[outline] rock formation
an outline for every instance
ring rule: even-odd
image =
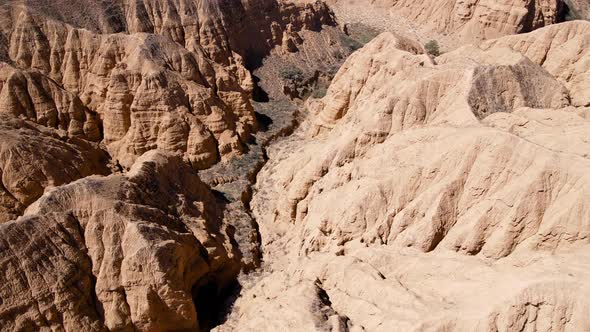
[[[52,190],[31,205],[19,219],[0,225],[3,287],[0,291],[0,327],[10,330],[62,329],[68,331],[136,330],[151,331],[194,329],[206,322],[207,316],[200,317],[195,307],[212,304],[217,293],[230,283],[240,270],[243,254],[233,235],[236,231],[230,220],[224,220],[224,208],[192,169],[175,156],[152,151],[139,158],[126,175],[92,176]]]
[[[519,33],[525,33],[545,26],[564,21],[568,13],[568,7],[563,0],[447,0],[440,1],[384,0],[356,1],[352,0],[330,0],[339,9],[335,11],[345,20],[357,21],[359,14],[374,8],[389,12],[391,23],[383,26],[382,22],[372,22],[368,17],[364,23],[387,29],[389,25],[395,26],[398,21],[404,21],[407,31],[395,31],[409,34],[418,33],[416,37],[439,39],[449,46],[454,47],[458,44],[469,43]],[[450,35],[459,42],[449,40]],[[384,20],[382,16],[375,20]]]
[[[55,127],[69,126],[40,113],[69,113],[76,122],[76,133],[80,132],[80,126],[86,126],[90,139],[98,140],[96,127],[103,128],[102,139],[112,157],[127,169],[144,152],[154,149],[182,152],[185,160],[199,170],[241,153],[256,125],[250,98],[254,85],[241,54],[249,61],[263,56],[292,38],[297,38],[297,32],[303,29],[321,29],[323,24],[334,24],[329,12],[323,4],[296,5],[265,1],[225,4],[217,1],[141,2],[113,2],[108,8],[86,1],[74,2],[78,6],[84,6],[88,12],[66,17],[55,9],[63,7],[63,3],[42,1],[23,6],[17,2],[5,4],[1,9],[3,18],[0,34],[7,44],[3,58],[23,72],[6,73],[3,112],[22,114],[28,100],[36,104],[37,122]],[[34,100],[55,98],[54,93],[60,93],[59,100]],[[127,34],[107,34],[113,31],[123,31]],[[55,19],[62,19],[70,25]]]
[[[25,208],[41,196],[47,188],[56,187],[93,174],[106,174],[110,171],[107,166],[108,156],[94,144],[75,137],[69,138],[65,135],[53,130],[24,121],[5,114],[0,114],[0,171],[2,177],[0,191],[0,222],[8,221],[22,214]]]
[[[260,173],[252,206],[261,230],[266,266],[261,277],[247,285],[228,322],[218,330],[306,330],[359,331],[414,330],[418,331],[477,330],[584,330],[590,328],[585,312],[590,306],[588,281],[590,218],[590,175],[590,124],[585,116],[584,90],[571,83],[584,75],[584,47],[576,48],[573,41],[586,41],[588,22],[573,22],[542,29],[534,33],[503,38],[478,47],[468,46],[433,59],[393,35],[385,33],[349,58],[336,76],[325,98],[308,102],[309,119],[297,135],[276,145],[269,153],[270,160]],[[569,46],[566,40],[573,42],[559,58],[551,44]],[[540,63],[532,54],[552,54]]]
[[[590,331],[590,200],[590,22],[577,21],[559,24],[569,9],[562,0],[437,1],[377,0],[364,3],[377,12],[385,8],[431,32],[466,45],[437,57],[426,54],[423,41],[385,32],[361,49],[342,33],[330,8],[323,1],[229,0],[0,0],[0,330],[29,331],[478,331]],[[327,91],[311,91],[321,84],[330,85]]]
[[[571,93],[571,101],[574,106],[590,106],[590,68],[589,64],[590,58],[590,24],[583,21],[575,21],[553,26],[521,36],[509,36],[484,43],[480,46],[485,49],[493,47],[507,46],[523,54],[536,63],[540,65],[569,89]]]
[[[260,265],[259,238],[255,223],[244,208],[247,202],[231,201],[202,182],[196,172],[222,161],[227,164],[245,151],[258,127],[251,101],[254,84],[249,70],[261,65],[260,59],[271,54],[299,59],[295,54],[307,50],[306,35],[317,39],[325,25],[336,25],[325,3],[293,3],[273,1],[52,1],[0,1],[0,167],[2,178],[0,193],[0,253],[2,264],[0,299],[0,330],[130,331],[207,330],[223,316],[225,293],[232,291],[239,271],[250,271]],[[321,52],[300,62],[312,67]]]
[[[154,148],[185,152],[185,159],[198,168],[210,166],[222,156],[238,152],[241,148],[240,136],[246,138],[254,125],[253,113],[248,100],[248,76],[244,74],[244,81],[240,81],[222,66],[207,59],[201,48],[190,51],[166,38],[155,35],[98,35],[84,30],[76,29],[14,8],[12,30],[8,34],[11,40],[10,59],[18,68],[28,68],[39,71],[69,91],[78,95],[82,105],[100,115],[104,131],[103,139],[111,155],[125,167],[129,167],[139,155]]]

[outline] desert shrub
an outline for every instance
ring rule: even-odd
[[[320,86],[315,89],[312,94],[312,98],[319,99],[324,97],[327,93],[327,88],[323,86]]]
[[[441,55],[440,48],[438,43],[436,40],[432,40],[428,42],[424,45],[424,46],[428,54],[435,57]]]
[[[350,36],[359,42],[363,45],[367,44],[380,34],[379,31],[371,27],[361,23],[360,23],[350,25],[349,29],[350,33]]]
[[[299,81],[303,79],[304,75],[303,71],[300,69],[296,67],[290,67],[280,71],[280,75],[282,79],[293,81]]]
[[[353,38],[345,34],[340,35],[340,40],[342,47],[347,49],[351,52],[353,52],[359,49],[364,45],[360,43],[360,42]]]

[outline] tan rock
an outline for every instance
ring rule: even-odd
[[[387,31],[392,31],[419,39],[423,44],[432,39],[438,40],[447,48],[454,48],[459,45],[477,42],[488,39],[519,33],[526,33],[542,27],[564,21],[569,11],[563,0],[448,0],[437,1],[433,0],[424,1],[402,0],[369,0],[365,1],[351,0],[328,0],[329,3],[334,5],[338,18],[348,23],[359,23],[375,27]]]
[[[199,317],[195,306],[204,300],[211,306],[218,291],[227,286],[240,270],[240,249],[234,239],[231,223],[223,221],[222,209],[211,192],[199,179],[195,172],[178,157],[151,151],[140,158],[126,175],[97,176],[89,177],[55,189],[47,193],[27,209],[23,217],[1,225],[2,281],[0,312],[0,327],[7,330],[38,329],[127,330],[158,331],[174,329],[195,329],[206,322],[206,317]],[[209,299],[199,291],[205,287],[214,289]]]
[[[107,174],[109,171],[107,166],[108,156],[95,145],[79,139],[60,136],[59,132],[36,125],[23,120],[17,119],[3,113],[0,117],[0,167],[2,178],[2,184],[0,192],[0,222],[8,221],[22,214],[25,208],[39,198],[47,189],[62,185],[93,174]]]
[[[101,136],[98,117],[96,113],[83,106],[77,96],[66,91],[49,78],[36,71],[22,71],[3,63],[0,67],[0,112],[9,113],[17,117],[21,116],[45,126],[66,131],[70,137],[78,137],[93,141],[99,141]]]
[[[293,330],[324,330],[330,319],[310,303],[327,298],[330,308],[349,329],[376,331],[400,330],[407,331],[585,330],[590,324],[584,313],[590,306],[587,296],[590,286],[587,273],[590,226],[590,196],[589,123],[572,102],[579,94],[526,56],[494,41],[482,48],[465,47],[433,60],[401,45],[394,35],[384,34],[350,57],[338,73],[323,100],[308,102],[309,118],[297,134],[269,151],[270,159],[259,175],[252,206],[261,230],[266,266],[263,276],[250,282],[235,305],[232,317],[218,329],[269,330],[285,326]],[[583,37],[583,23],[568,23],[538,30],[539,34],[561,27]],[[298,327],[295,322],[316,322],[312,327]],[[313,285],[321,285],[322,292],[313,291]],[[509,38],[528,40],[530,35]]]
[[[572,104],[576,106],[590,106],[590,22],[584,21],[573,21],[550,27],[521,36],[509,36],[488,42],[481,45],[483,49],[494,47],[506,46],[520,52],[545,69],[564,84],[571,92]]]

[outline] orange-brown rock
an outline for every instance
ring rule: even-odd
[[[22,75],[36,76],[35,80],[7,73],[5,112],[16,114],[25,112],[23,102],[29,100],[36,104],[39,123],[55,127],[68,126],[67,119],[56,121],[55,108],[59,114],[77,113],[72,131],[80,133],[80,126],[87,125],[91,140],[100,134],[95,128],[103,128],[102,139],[112,157],[127,169],[144,152],[157,149],[183,153],[184,159],[198,169],[206,168],[218,161],[241,153],[256,124],[250,99],[253,87],[252,79],[243,64],[260,58],[282,43],[283,33],[294,36],[302,29],[320,30],[323,24],[333,24],[329,11],[324,4],[294,4],[264,1],[224,4],[214,1],[194,1],[116,2],[107,7],[86,1],[75,1],[74,6],[86,8],[79,15],[57,11],[65,3],[40,1],[23,4],[16,2],[1,7],[0,39],[8,42],[2,58],[23,71]],[[64,90],[58,101],[49,101],[60,87]],[[75,109],[66,111],[64,107],[70,105]],[[127,32],[119,34],[107,34],[113,31]],[[35,83],[42,81],[55,83]]]
[[[311,4],[270,1],[223,2],[194,0],[166,1],[4,1],[0,5],[0,136],[4,138],[0,148],[2,183],[0,194],[0,265],[0,330],[128,331],[208,330],[221,313],[222,292],[230,288],[241,270],[250,270],[260,265],[259,238],[255,223],[239,202],[229,202],[205,185],[195,172],[242,153],[257,125],[250,100],[254,85],[247,67],[256,68],[264,55],[288,53],[282,46],[284,40],[303,45],[302,29],[317,33],[326,24],[335,24],[328,8],[321,2]],[[122,172],[108,176],[93,175],[108,173],[108,157]]]
[[[355,23],[363,23],[387,30],[391,30],[420,38],[423,43],[431,39],[441,40],[447,47],[454,47],[458,44],[477,42],[488,39],[519,33],[525,33],[545,26],[564,21],[569,9],[563,0],[447,0],[438,1],[432,0],[424,1],[402,0],[372,0],[366,1],[344,0],[330,0],[337,7],[336,12],[342,20]]]
[[[65,133],[49,129],[5,114],[0,114],[0,168],[1,176],[0,199],[0,222],[8,221],[22,214],[25,208],[41,196],[46,189],[59,186],[93,174],[106,174],[110,171],[107,166],[108,156],[94,144],[85,141],[77,138],[68,138]]]
[[[42,330],[47,329],[95,331],[155,331],[193,329],[206,326],[206,316],[200,317],[197,308],[212,306],[218,291],[234,279],[240,269],[241,249],[233,236],[235,230],[230,220],[223,221],[224,210],[211,192],[200,180],[196,173],[177,156],[151,151],[140,157],[126,175],[92,176],[52,190],[31,205],[19,219],[0,225],[1,280],[0,327],[4,330]]]
[[[207,167],[218,160],[217,147],[222,156],[238,152],[241,148],[240,135],[245,139],[254,125],[253,112],[248,100],[249,92],[243,88],[238,80],[220,65],[208,60],[202,51],[191,52],[166,38],[148,34],[126,35],[99,35],[83,30],[77,29],[14,9],[11,41],[10,58],[18,68],[30,68],[40,71],[69,91],[78,95],[84,106],[100,115],[104,131],[103,138],[111,155],[125,167],[129,167],[137,157],[149,150],[157,148],[185,153],[185,158],[199,168]]]

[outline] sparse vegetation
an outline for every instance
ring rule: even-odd
[[[360,42],[345,34],[342,34],[340,40],[342,47],[346,48],[347,49],[351,52],[353,52],[359,49],[364,45],[360,43]]]
[[[355,39],[359,42],[364,45],[371,41],[380,34],[380,31],[373,28],[364,24],[356,23],[358,24],[353,24],[349,26],[348,30],[351,37]]]
[[[346,48],[353,52],[362,47],[369,42],[379,35],[379,31],[368,26],[363,24],[352,24],[347,27],[348,33],[341,36],[341,45]]]
[[[280,71],[280,75],[283,79],[291,81],[299,81],[303,79],[304,78],[304,74],[302,70],[296,67],[289,67],[291,68],[287,68]]]
[[[327,87],[323,86],[318,86],[313,92],[311,96],[312,98],[319,99],[324,97],[327,93]]]
[[[437,41],[435,40],[431,40],[424,45],[424,46],[428,54],[434,57],[440,56],[441,54],[439,45]]]

